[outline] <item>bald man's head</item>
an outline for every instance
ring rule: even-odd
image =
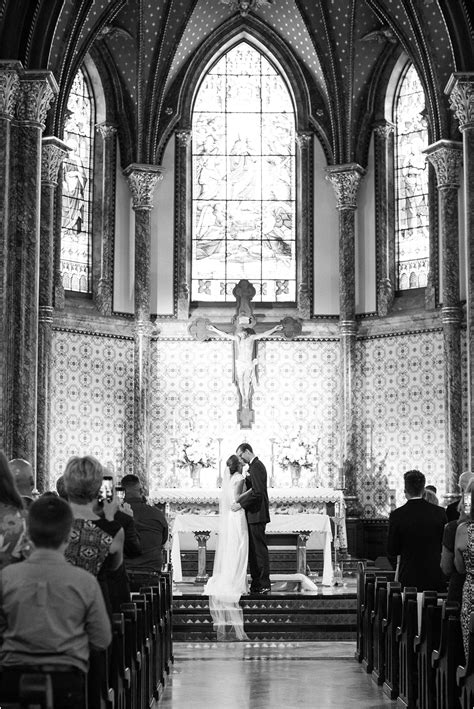
[[[19,493],[25,496],[31,496],[34,489],[34,477],[32,467],[30,463],[23,459],[14,459],[10,461],[9,465],[17,486]]]

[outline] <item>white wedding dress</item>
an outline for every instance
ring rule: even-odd
[[[244,510],[232,511],[231,506],[237,495],[237,489],[241,487],[243,476],[239,473],[230,474],[229,469],[225,470],[219,505],[219,529],[214,563],[213,574],[204,587],[203,593],[209,596],[209,606],[218,640],[230,639],[234,636],[240,640],[248,639],[243,629],[243,614],[239,604],[239,600],[242,594],[248,592],[247,575],[248,553],[248,529]]]

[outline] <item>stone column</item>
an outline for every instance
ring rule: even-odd
[[[191,232],[191,205],[189,196],[191,192],[189,188],[191,184],[191,156],[190,156],[192,136],[191,130],[178,130],[175,136],[175,174],[176,188],[175,192],[176,206],[176,269],[177,293],[175,293],[177,318],[182,319],[189,319],[191,258],[191,249],[189,236]]]
[[[355,216],[357,191],[365,170],[356,163],[327,167],[327,178],[333,186],[335,190],[339,215],[339,275],[340,309],[341,383],[341,456],[342,478],[346,493],[346,502],[349,516],[358,513],[355,449],[354,386],[355,353],[357,326],[355,315]]]
[[[96,196],[94,203],[94,228],[101,236],[94,245],[93,264],[93,297],[99,311],[103,315],[111,315],[112,311],[113,255],[113,246],[115,219],[116,151],[116,127],[103,123],[95,126],[100,137],[96,151],[98,162],[102,167],[95,180]]]
[[[445,459],[446,493],[453,498],[457,496],[457,484],[462,468],[462,411],[461,350],[460,330],[462,314],[459,299],[459,232],[458,193],[462,163],[462,144],[451,141],[441,140],[424,150],[428,160],[434,167],[436,174],[439,198],[439,219],[442,259],[442,317],[444,340],[445,396]]]
[[[376,235],[377,291],[377,311],[379,316],[384,317],[389,313],[393,302],[396,282],[395,255],[395,240],[394,205],[395,201],[394,184],[394,123],[384,120],[377,123],[374,129],[375,175],[376,221]]]
[[[8,402],[9,414],[6,423],[9,429],[12,457],[24,457],[36,468],[37,412],[37,368],[40,246],[41,160],[41,136],[49,107],[57,91],[57,86],[51,71],[25,71],[21,78],[15,131],[17,151],[11,165],[12,187],[10,193],[15,203],[15,219],[11,220],[10,243],[12,251],[11,269],[9,275],[12,279],[11,298],[12,327],[9,333],[11,359],[9,363],[10,375],[13,379],[12,399]]]
[[[36,464],[37,478],[37,488],[42,492],[49,484],[49,449],[50,385],[53,309],[54,245],[54,218],[55,192],[63,159],[69,150],[64,142],[55,137],[45,137],[42,142],[41,187],[40,242],[40,268],[38,334],[38,384],[37,407],[37,460]]]
[[[313,134],[308,132],[299,132],[296,137],[296,141],[298,149],[298,176],[297,185],[298,193],[296,197],[297,211],[296,233],[297,247],[297,253],[304,254],[304,258],[297,259],[297,302],[299,318],[308,319],[312,316],[312,307],[313,295],[312,291],[313,235],[312,211],[310,204],[313,195],[311,190],[313,170]]]
[[[134,351],[134,423],[133,446],[133,471],[140,479],[144,489],[148,491],[148,403],[151,336],[150,309],[150,280],[151,214],[153,193],[157,183],[162,177],[162,168],[158,166],[132,164],[124,171],[132,196],[132,204],[135,214],[135,275],[134,292],[135,314]]]
[[[474,470],[474,72],[469,73],[457,73],[452,75],[445,90],[449,97],[450,105],[459,123],[459,129],[462,134],[463,140],[464,194],[466,254],[466,270],[467,274],[466,293],[467,356],[468,422],[468,460],[464,467],[468,470]]]
[[[0,448],[10,453],[10,445],[4,433],[8,413],[6,409],[6,403],[12,398],[8,391],[12,379],[8,377],[8,349],[9,317],[10,311],[7,298],[7,269],[10,258],[9,254],[10,180],[11,154],[11,127],[19,94],[20,78],[22,67],[19,62],[12,62],[0,61],[0,231],[0,316],[2,325],[0,332]]]

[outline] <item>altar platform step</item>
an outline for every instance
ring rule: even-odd
[[[269,547],[270,566],[272,573],[294,573],[297,569],[297,559],[295,549],[280,550],[276,550]],[[195,577],[198,572],[198,554],[197,550],[191,550],[181,551],[181,560],[183,577]],[[307,550],[306,554],[307,564],[312,572],[322,575],[323,563],[323,550]],[[215,554],[214,550],[206,550],[206,574],[212,575]]]
[[[245,596],[241,598],[240,604],[243,610],[245,631],[252,641],[281,641],[354,640],[356,636],[356,621],[357,601],[355,585],[350,579],[346,586],[334,588],[318,588],[318,593],[286,593],[272,590],[272,594],[267,596]],[[183,596],[175,595],[173,599],[173,634],[175,642],[211,642],[217,640],[209,610],[208,597],[202,595],[202,587],[190,584],[176,584]]]

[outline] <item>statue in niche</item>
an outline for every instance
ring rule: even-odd
[[[254,418],[254,413],[251,407],[251,397],[257,381],[257,368],[258,362],[257,341],[280,331],[288,339],[298,336],[302,330],[301,322],[290,317],[284,318],[280,323],[265,331],[257,333],[254,328],[256,321],[253,311],[251,300],[256,292],[254,286],[246,280],[241,280],[232,291],[236,299],[236,312],[232,319],[233,331],[229,333],[214,326],[208,319],[199,318],[189,325],[189,332],[196,340],[205,341],[212,334],[233,340],[234,344],[234,380],[240,396],[240,405],[238,413],[238,419],[242,428],[250,428]]]

